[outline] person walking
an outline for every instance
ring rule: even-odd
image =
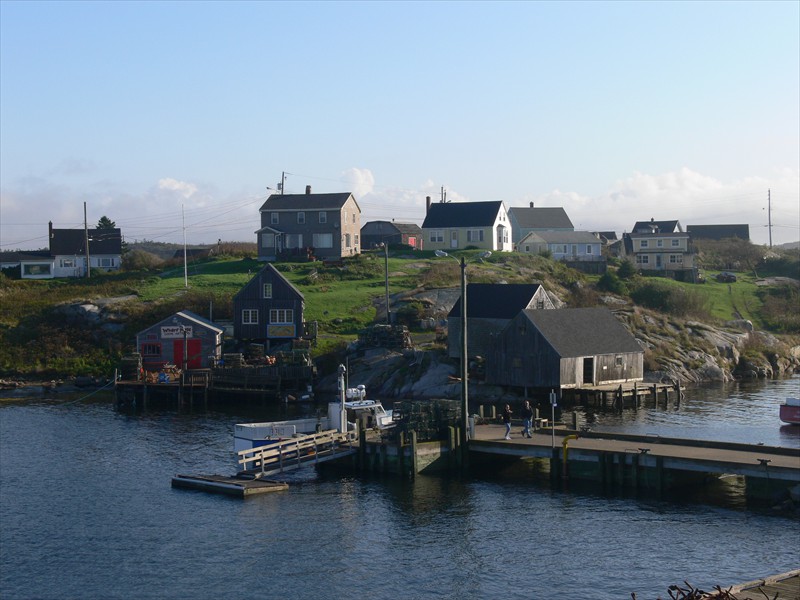
[[[525,400],[523,408],[521,413],[523,418],[524,426],[522,433],[523,437],[532,438],[531,430],[533,415],[533,409],[529,401]]]
[[[505,440],[511,440],[511,420],[512,412],[511,408],[509,404],[506,404],[502,413],[502,420],[506,427]]]

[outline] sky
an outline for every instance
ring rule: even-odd
[[[48,2],[0,0],[0,250],[47,248],[48,221],[58,228],[83,228],[85,208],[90,228],[104,215],[116,223],[128,243],[143,240],[200,244],[222,241],[256,241],[260,206],[285,175],[285,192],[353,192],[363,219],[423,223],[426,196],[451,202],[501,200],[508,206],[563,207],[578,230],[627,232],[639,220],[679,220],[682,225],[749,223],[752,242],[780,244],[800,240],[800,2],[188,2]]]

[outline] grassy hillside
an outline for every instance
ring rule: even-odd
[[[232,297],[263,265],[252,258],[222,257],[189,264],[187,289],[183,265],[154,272],[96,273],[91,279],[27,281],[13,280],[0,274],[0,377],[31,375],[52,377],[73,374],[109,375],[122,354],[132,350],[136,332],[177,311],[187,309],[215,319],[232,319]],[[319,322],[321,342],[316,351],[320,354],[354,339],[360,329],[374,322],[385,295],[384,256],[382,252],[364,254],[334,266],[320,263],[281,263],[274,265],[305,295],[306,320]],[[678,316],[713,322],[742,318],[752,320],[757,327],[785,333],[798,333],[796,286],[777,293],[756,285],[756,276],[740,273],[737,283],[717,283],[710,272],[706,284],[686,284],[664,279],[634,277],[624,282],[624,292]],[[569,306],[597,305],[607,293],[597,288],[598,276],[588,277],[547,258],[500,252],[482,261],[477,258],[478,251],[466,251],[469,282],[541,283]],[[395,249],[388,260],[389,290],[394,298],[421,289],[457,287],[460,282],[460,267],[456,260],[435,257],[432,253]],[[123,298],[106,309],[106,321],[93,323],[68,306],[104,298]],[[426,314],[427,307],[412,301],[399,306],[393,302],[393,311],[413,324]],[[676,301],[662,305],[658,303],[671,298]]]

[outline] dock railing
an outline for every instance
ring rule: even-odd
[[[354,431],[342,433],[332,429],[295,438],[290,438],[254,448],[237,451],[237,463],[242,466],[242,472],[251,474],[255,477],[260,477],[289,469],[293,469],[310,462],[319,462],[321,458],[330,458],[345,450],[353,450],[358,444],[358,433]]]

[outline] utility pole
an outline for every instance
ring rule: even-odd
[[[89,241],[88,229],[87,212],[87,205],[84,201],[84,217],[85,237],[84,241],[85,245],[86,269],[86,277],[89,278],[90,276],[90,264]]]
[[[768,220],[769,242],[769,248],[771,249],[773,245],[772,242],[772,234],[771,211],[771,191],[772,190],[768,189]]]
[[[187,257],[186,238],[185,215],[184,209],[184,205],[182,203],[182,217],[183,239],[184,268],[185,288],[188,289],[188,274]]]

